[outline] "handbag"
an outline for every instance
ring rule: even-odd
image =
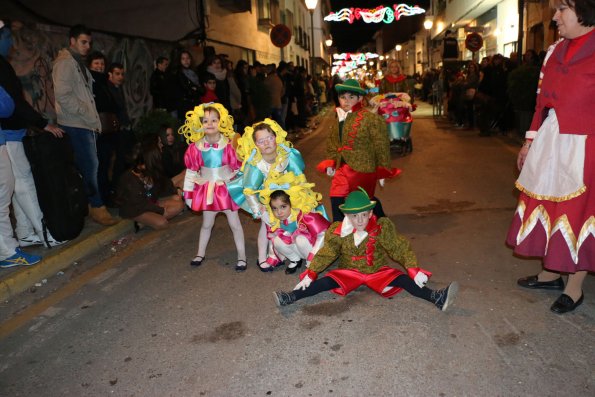
[[[120,131],[120,124],[116,114],[115,113],[101,112],[100,111],[99,116],[101,124],[101,134],[111,134],[116,133]]]

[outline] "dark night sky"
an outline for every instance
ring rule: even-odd
[[[383,23],[373,24],[375,23],[367,24],[359,19],[350,24],[346,21],[340,22],[329,22],[331,25],[331,33],[333,37],[334,43],[338,48],[338,52],[352,52],[367,42],[369,42],[376,31],[388,25]],[[403,3],[411,5],[417,5],[425,9],[429,6],[429,0],[412,1],[396,0],[331,0],[332,11],[336,12],[343,8],[357,7],[362,8],[375,8],[376,6],[383,5],[390,7],[394,4],[398,4]],[[419,29],[420,20],[423,24],[424,14],[410,17],[402,17],[399,21],[395,21],[391,24],[396,34],[390,36],[396,36],[397,41],[401,42],[405,41],[414,33]]]

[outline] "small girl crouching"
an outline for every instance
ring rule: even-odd
[[[267,227],[267,236],[270,242],[267,261],[272,267],[287,258],[288,262],[285,274],[293,274],[301,266],[304,259],[307,267],[315,254],[321,247],[324,240],[324,235],[330,223],[324,216],[324,211],[318,212],[323,206],[317,206],[316,195],[307,186],[300,185],[291,187],[286,190],[275,190],[269,193],[267,212],[263,217]],[[261,191],[261,197],[263,201],[267,201],[267,191]]]

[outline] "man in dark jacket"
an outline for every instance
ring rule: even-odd
[[[112,63],[107,70],[108,78],[108,89],[116,105],[117,111],[117,116],[120,126],[120,130],[118,134],[118,147],[114,164],[112,177],[111,186],[117,186],[119,176],[128,168],[133,165],[132,154],[136,140],[132,129],[132,125],[127,108],[127,99],[124,91],[125,75],[125,69],[122,63]]]
[[[170,112],[175,110],[175,106],[172,104],[170,92],[171,90],[168,86],[169,81],[168,79],[167,70],[170,62],[168,58],[161,56],[156,59],[156,67],[151,76],[150,83],[150,92],[153,97],[153,108],[158,109],[164,109]]]
[[[507,88],[507,72],[504,66],[504,58],[501,54],[497,54],[492,57],[492,63],[483,69],[484,76],[478,87],[479,95],[478,101],[480,107],[478,117],[478,125],[480,129],[480,136],[490,136],[492,130],[503,116],[504,111],[507,99],[506,86]]]

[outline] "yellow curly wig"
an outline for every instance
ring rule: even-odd
[[[279,124],[270,118],[266,118],[264,121],[256,123],[251,126],[247,126],[244,130],[244,134],[238,140],[236,151],[237,156],[240,161],[244,161],[248,159],[253,150],[255,154],[251,162],[253,166],[263,158],[260,152],[257,148],[254,139],[254,132],[265,129],[267,130],[276,136],[277,154],[278,154],[276,164],[282,160],[282,156],[286,154],[285,150],[279,145],[283,145],[287,147],[292,147],[292,143],[286,140],[287,132],[283,130]]]
[[[276,230],[280,225],[280,221],[274,215],[270,206],[270,195],[277,190],[283,190],[289,195],[291,204],[291,214],[289,218],[290,222],[295,221],[300,211],[304,214],[310,213],[319,205],[322,195],[312,190],[315,184],[306,182],[304,174],[296,176],[292,171],[274,178],[268,179],[265,183],[263,189],[255,191],[259,196],[260,202],[265,206],[268,213],[271,224],[271,230]]]
[[[202,120],[206,111],[209,110],[215,110],[219,115],[219,122],[218,127],[220,132],[225,136],[231,140],[233,140],[235,134],[236,134],[233,128],[234,122],[233,117],[228,112],[226,108],[221,104],[212,102],[197,106],[192,110],[187,112],[185,123],[179,128],[178,133],[184,135],[188,144],[199,141],[204,136],[204,132],[202,124]]]

